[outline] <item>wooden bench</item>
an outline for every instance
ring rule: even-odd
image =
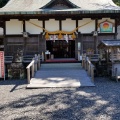
[[[13,56],[5,56],[5,63],[12,63],[13,59]]]
[[[32,55],[26,55],[24,56],[23,57],[23,63],[30,63],[32,60],[34,56]]]

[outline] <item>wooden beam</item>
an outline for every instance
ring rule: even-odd
[[[6,33],[6,21],[4,21],[3,24],[3,34],[5,37]]]
[[[23,22],[23,32],[26,32],[26,24],[24,19]]]
[[[57,20],[66,20],[66,18],[64,17],[60,17],[62,18],[59,17],[54,19]]]
[[[76,20],[76,29],[78,26],[78,20]],[[78,33],[78,28],[77,31]]]
[[[59,30],[62,30],[62,20],[59,20]]]
[[[40,21],[44,21],[42,20],[47,21],[51,18],[49,18],[45,16],[46,17],[39,17],[35,19],[38,19]]]
[[[118,33],[117,28],[117,19],[115,19],[115,34],[114,38],[117,39],[117,31]]]
[[[10,21],[10,18],[5,18],[4,21]]]
[[[31,19],[29,18],[23,18],[25,19],[22,18],[17,19],[20,21],[29,21]]]
[[[103,18],[101,17],[92,17],[91,20],[97,20],[95,19],[100,20]]]
[[[120,25],[120,18],[118,18],[120,17],[116,18],[117,22],[117,26]]]
[[[98,27],[98,19],[95,19],[95,31],[97,31]]]
[[[44,28],[45,28],[45,20],[42,21],[43,27]],[[44,29],[43,30],[44,33]]]
[[[82,20],[84,18],[73,17],[70,19],[75,20]]]
[[[4,25],[4,21],[0,21],[0,27],[2,27],[3,29]]]

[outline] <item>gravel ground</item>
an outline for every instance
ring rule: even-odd
[[[100,78],[100,77],[95,79],[95,87],[91,87],[71,88],[52,88],[30,89],[26,89],[26,81],[24,80],[14,80],[0,81],[0,120],[120,120],[120,80],[118,83],[114,81],[107,78]]]

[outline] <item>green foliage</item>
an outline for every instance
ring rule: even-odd
[[[116,5],[120,6],[120,0],[113,0],[113,1]]]
[[[4,6],[9,0],[0,0],[0,8]]]

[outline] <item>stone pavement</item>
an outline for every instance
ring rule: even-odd
[[[33,88],[50,87],[73,87],[94,86],[94,83],[92,83],[91,78],[88,76],[86,71],[82,68],[80,63],[52,63],[50,64],[42,64],[40,70],[36,72],[35,77],[31,79],[31,81],[29,85],[28,84],[27,88]]]

